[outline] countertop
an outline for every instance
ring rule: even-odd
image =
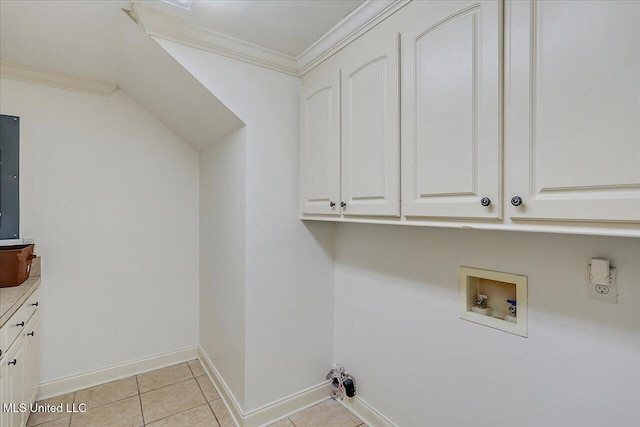
[[[41,277],[31,277],[19,286],[13,287],[0,288],[0,327],[2,327],[8,320],[20,307],[39,286],[41,282]]]

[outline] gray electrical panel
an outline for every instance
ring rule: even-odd
[[[19,238],[19,118],[14,116],[0,115],[0,239],[15,239]]]

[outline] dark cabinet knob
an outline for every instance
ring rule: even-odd
[[[491,200],[487,197],[483,197],[481,200],[481,204],[483,207],[487,207],[491,205]]]
[[[16,324],[17,327],[23,327],[25,326],[25,322],[23,321],[21,322]]]
[[[27,336],[34,336],[35,334],[35,332],[33,331],[29,333],[27,333]]]
[[[38,307],[39,305],[39,303],[37,302],[30,304],[35,307]]]
[[[340,205],[341,205],[342,208],[345,208],[347,204],[343,201],[342,201]]]
[[[7,364],[10,365],[14,365],[14,367],[17,363],[17,360],[15,359],[12,360],[12,361]]]
[[[335,207],[336,203],[332,201],[330,201],[329,205],[331,208]]]
[[[523,202],[521,197],[517,196],[513,196],[511,200],[511,204],[516,207],[521,206]]]
[[[2,350],[0,350],[0,357],[2,354]]]

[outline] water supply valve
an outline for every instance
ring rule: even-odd
[[[516,316],[516,301],[514,300],[507,299],[507,301],[510,305],[509,306],[509,314],[512,316]]]
[[[350,398],[355,396],[356,392],[355,382],[352,376],[346,372],[341,364],[334,364],[329,372],[326,376],[326,380],[331,380],[332,388],[331,396],[335,399],[343,400],[345,396]]]

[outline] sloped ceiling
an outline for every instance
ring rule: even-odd
[[[0,5],[0,61],[7,62],[95,79],[116,82],[118,69],[120,19],[122,14],[121,8],[129,8],[131,3],[127,1],[35,1],[28,0],[14,1],[1,0]]]
[[[241,121],[162,49],[121,11],[132,8],[131,1],[111,0],[68,1],[64,0],[0,0],[0,61],[97,80],[115,83],[188,143],[200,149],[242,125]],[[185,19],[195,27],[196,24],[280,51],[287,61],[286,66],[279,64],[274,69],[296,75],[298,71],[294,57],[344,17],[362,4],[368,4],[363,0],[255,0],[213,1],[195,0],[192,11],[184,11],[156,0],[147,0],[137,2]],[[387,4],[391,0],[378,0]]]
[[[166,126],[188,143],[200,150],[243,125],[242,121],[202,85],[150,37],[128,16],[122,11],[121,6],[130,7],[130,2],[108,1],[0,1],[0,61],[115,83]]]
[[[119,52],[119,24],[121,9],[132,9],[132,1],[116,0],[0,0],[0,61],[112,82],[117,80],[117,64]],[[191,12],[156,0],[143,0],[135,3],[176,16],[193,24],[277,51],[293,58],[316,41],[327,31],[355,9],[364,4],[364,0],[194,0]],[[389,3],[389,0],[374,0],[380,3]]]
[[[121,17],[121,37],[120,64],[118,78],[119,87],[126,92],[178,135],[197,149],[201,149],[242,126],[243,122],[159,45],[123,13]]]

